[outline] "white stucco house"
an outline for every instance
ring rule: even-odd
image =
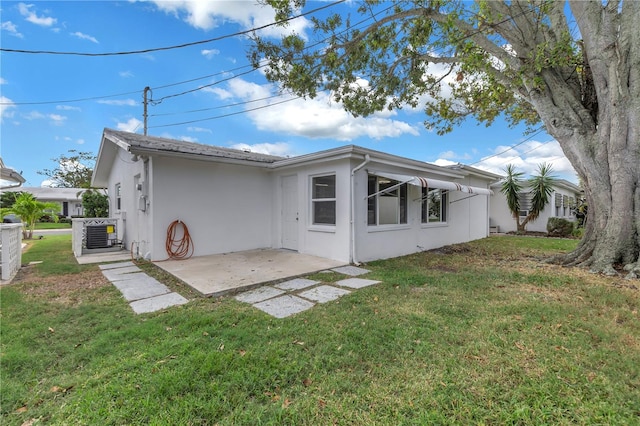
[[[69,188],[47,187],[16,187],[6,189],[7,192],[30,192],[38,201],[56,203],[59,205],[59,210],[56,212],[68,218],[74,216],[82,216],[84,213],[82,202],[82,193],[86,190],[81,188]]]
[[[484,238],[489,235],[490,185],[501,176],[465,166],[447,168],[351,145],[291,158],[286,158],[105,129],[93,175],[92,186],[107,189],[110,199],[110,215],[117,220],[117,235],[125,247],[132,248],[136,255],[152,260],[166,259],[167,229],[173,221],[180,220],[188,227],[193,243],[194,256],[224,253],[263,248],[279,248],[351,263],[394,257],[451,244]]]
[[[580,187],[564,179],[557,179],[553,187],[554,190],[550,198],[549,202],[536,220],[526,225],[526,230],[533,232],[547,232],[547,223],[549,218],[554,217],[563,218],[572,221],[576,220],[575,208],[582,196],[582,191]],[[506,197],[500,191],[500,183],[496,183],[491,186],[493,193],[491,197],[490,220],[492,227],[497,227],[500,232],[515,232],[517,228],[515,220],[507,206]],[[520,216],[523,218],[528,215],[528,205],[530,205],[531,199],[527,193],[522,193],[520,199]]]

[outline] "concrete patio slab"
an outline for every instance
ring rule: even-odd
[[[98,253],[86,254],[75,258],[79,264],[86,264],[101,263],[112,262],[122,260],[130,260],[131,256],[130,252],[126,250],[121,250],[121,251]]]
[[[327,285],[323,285],[297,294],[301,297],[312,300],[319,303],[326,303],[333,300],[337,299],[342,296],[350,293],[350,291],[345,289],[338,288],[331,286]]]
[[[130,305],[135,313],[138,314],[154,312],[160,310],[174,306],[184,304],[188,302],[187,299],[177,293],[173,292],[171,293],[165,294],[131,302]]]
[[[285,295],[260,302],[252,305],[264,312],[277,318],[284,318],[309,309],[314,306],[314,303],[292,295]]]
[[[180,279],[202,294],[208,296],[218,296],[239,291],[253,287],[259,284],[307,274],[344,265],[344,262],[308,255],[284,249],[259,249],[233,253],[194,257],[183,260],[172,260],[154,263],[159,267]]]
[[[355,267],[357,266],[346,265],[348,266],[344,266],[337,268],[333,268],[332,271],[351,276],[357,276],[365,274],[371,272],[368,270],[363,268]]]
[[[343,280],[337,281],[335,284],[340,286],[349,288],[358,289],[373,285],[380,283],[380,281],[372,280],[357,278],[350,278]]]
[[[266,286],[262,287],[242,293],[236,296],[235,299],[239,301],[251,304],[259,302],[276,297],[285,293],[286,292],[272,287]]]
[[[274,287],[284,290],[298,290],[312,286],[320,283],[321,282],[303,278],[295,278],[297,279],[290,280],[280,283],[274,285]]]

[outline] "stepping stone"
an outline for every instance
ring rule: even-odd
[[[139,280],[130,280],[118,281],[113,283],[121,292],[127,301],[133,301],[157,296],[171,292],[170,289],[153,278],[146,276]]]
[[[347,266],[340,267],[336,268],[333,268],[332,271],[340,273],[351,276],[357,276],[365,274],[370,272],[371,271],[366,269],[353,266],[349,265]]]
[[[309,309],[315,305],[313,303],[298,297],[290,295],[285,295],[254,304],[253,306],[263,311],[264,312],[277,318],[284,318],[289,316]]]
[[[292,280],[291,280],[274,285],[274,287],[284,290],[298,290],[312,286],[320,283],[321,282],[302,278],[297,278]]]
[[[351,292],[348,290],[342,289],[327,285],[324,285],[317,287],[298,294],[299,296],[321,303],[325,303],[337,299],[342,296]]]
[[[133,262],[129,261],[125,262],[114,263],[99,265],[100,270],[107,270],[111,269],[120,268],[131,266],[135,266]]]
[[[358,289],[373,285],[380,283],[380,281],[364,279],[356,278],[351,278],[349,279],[341,280],[335,283],[335,284],[343,287],[347,287],[355,289]]]
[[[177,293],[174,292],[157,296],[139,300],[129,303],[135,313],[137,314],[154,312],[160,310],[173,306],[181,305],[187,303],[187,299]]]
[[[275,297],[281,295],[285,293],[285,291],[273,288],[274,287],[265,286],[246,292],[240,294],[235,297],[236,300],[247,303],[251,304],[264,301]]]
[[[136,266],[129,266],[127,267],[112,269],[103,270],[102,272],[105,277],[109,280],[113,282],[115,280],[129,279],[125,275],[137,272],[143,272]]]

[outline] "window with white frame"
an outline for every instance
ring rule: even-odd
[[[440,189],[424,188],[423,186],[422,191],[422,208],[421,217],[422,223],[443,223],[447,221],[448,191]]]
[[[368,180],[368,225],[380,225],[403,224],[407,224],[407,184],[390,179],[373,175],[369,175]]]
[[[311,199],[312,205],[312,223],[315,225],[336,225],[336,175],[326,175],[324,176],[317,176],[312,178],[312,195]]]
[[[115,186],[114,197],[115,195],[115,208],[116,212],[121,210],[121,185],[122,184],[118,183]]]

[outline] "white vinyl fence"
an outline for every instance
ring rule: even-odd
[[[0,240],[1,260],[1,277],[2,281],[7,281],[13,278],[17,273],[21,266],[22,256],[22,226],[21,222],[16,224],[0,224],[0,230],[1,236]]]

